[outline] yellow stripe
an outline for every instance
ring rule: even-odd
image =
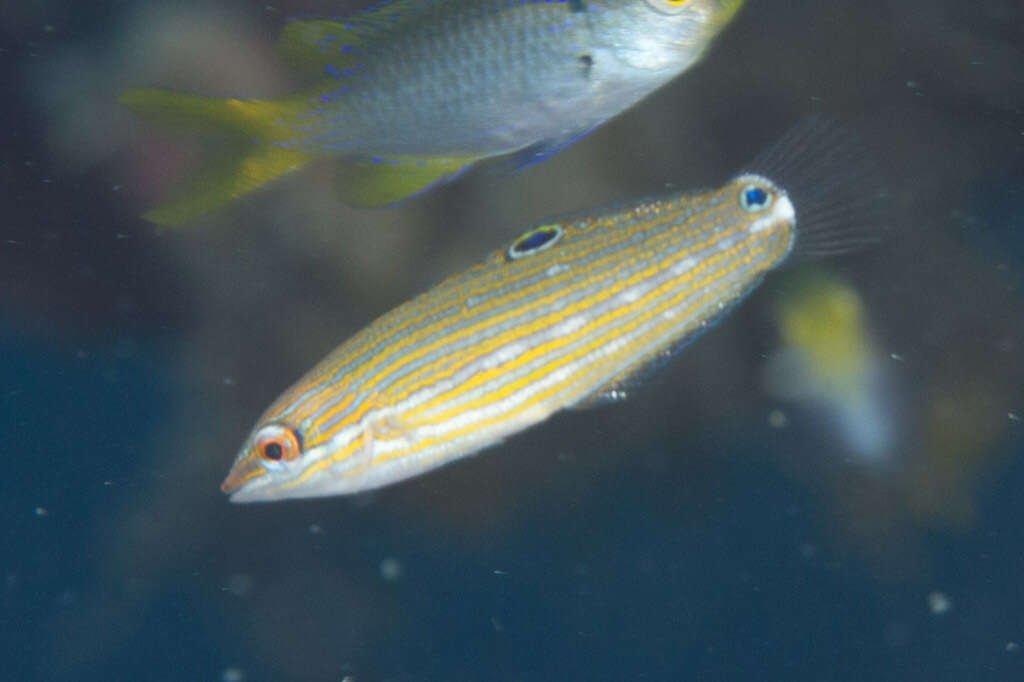
[[[742,263],[750,263],[757,255],[766,253],[768,247],[751,248],[751,253],[729,268],[712,269],[712,263],[728,258],[744,248],[749,248],[753,240],[746,240],[700,264],[701,269],[710,269],[709,275],[636,320],[622,327],[615,327],[559,362],[546,365],[474,403],[460,405],[452,410],[433,417],[430,422],[415,422],[413,415],[427,411],[432,405],[452,399],[451,393],[436,397],[433,401],[417,408],[411,415],[402,415],[402,421],[410,421],[414,427],[423,424],[441,424],[462,413],[499,402],[521,391],[545,376],[572,364],[622,334],[624,330],[632,329],[672,308],[694,292],[724,278]],[[356,475],[371,466],[412,454],[431,445],[454,441],[461,437],[497,424],[515,421],[514,417],[535,407],[570,383],[578,380],[578,374],[569,377],[510,412],[480,422],[476,422],[438,438],[424,439],[411,448],[396,451],[376,458],[345,473],[346,477]],[[671,280],[631,305],[618,308],[592,321],[586,327],[598,328],[644,307],[691,277],[692,270],[678,280]],[[294,487],[320,471],[346,459],[363,444],[357,439],[330,457],[314,463],[298,477],[282,487]],[[582,331],[568,338],[564,337],[529,352],[516,365],[497,368],[486,373],[492,378],[510,372],[554,348],[562,347],[585,335]],[[721,297],[721,292],[715,288],[682,311],[676,318],[688,319],[703,306]],[[588,368],[589,373],[596,374],[595,369],[616,364],[631,350],[626,347]],[[476,376],[458,388],[455,396],[485,383],[487,379]],[[657,337],[679,324],[675,318],[653,328],[656,332],[644,335]],[[766,261],[763,271],[773,265],[777,257]],[[585,393],[588,387],[582,386],[578,392]]]
[[[427,326],[389,346],[388,353],[393,355],[445,327],[473,316],[477,316],[509,302],[518,297],[526,297],[539,291],[557,287],[573,276],[571,270],[555,277],[545,279],[533,285],[500,298],[488,297],[469,312]],[[590,248],[578,252],[564,251],[552,257],[534,259],[537,265],[522,271],[513,282],[531,277],[558,263],[582,260],[595,251],[617,245],[629,239],[640,229],[655,229],[671,222],[688,209],[684,207],[663,216],[662,220],[629,230],[623,228],[620,239],[597,240]],[[363,336],[370,336],[362,345],[350,347],[347,343],[336,356],[336,360],[321,367],[326,373],[333,373],[350,358],[367,352],[379,339],[378,334],[362,334],[353,338],[350,344]],[[493,287],[485,281],[475,288],[468,290],[456,290],[454,299],[464,301],[470,298],[487,294]],[[405,311],[422,305],[424,297],[418,297],[380,318],[374,326],[385,325],[394,317]],[[405,322],[401,328],[409,328],[437,313],[437,305],[425,308],[423,313]],[[594,222],[603,227],[610,227],[620,222],[622,218],[610,218]],[[364,364],[352,373],[352,379],[362,379],[370,365]],[[617,258],[618,254],[613,254],[592,264],[592,269],[599,270],[599,266]],[[465,277],[464,273],[441,284],[438,288],[444,288],[453,280]],[[569,225],[565,225],[568,239],[575,230]],[[684,226],[693,222],[700,214],[695,214]],[[486,263],[470,270],[489,268]],[[503,250],[496,254],[505,254]]]
[[[400,356],[392,363],[381,366],[374,377],[393,372],[437,349],[472,336],[487,328],[498,325],[514,317],[521,316],[558,299],[563,293],[557,286],[574,274],[570,271],[564,275],[542,281],[534,285],[499,298],[492,297],[485,305],[477,306],[473,312],[474,317],[500,306],[516,298],[524,298],[537,291],[550,290],[548,295],[534,300],[529,304],[483,320],[474,325],[461,329],[457,333],[439,338],[429,345],[422,345],[410,353]],[[393,355],[399,351],[438,330],[454,324],[468,315],[460,315],[454,319],[445,319],[407,336],[395,344],[388,346],[389,355]],[[577,284],[575,288],[586,288],[605,276],[608,262],[621,258],[621,254],[614,253],[589,265],[596,274]],[[327,440],[338,430],[322,431],[323,424],[333,418],[341,410],[335,409],[324,414],[313,423],[313,428]],[[566,316],[566,312],[559,312],[545,318],[531,322],[528,328],[532,332],[553,320]],[[364,377],[371,363],[365,363],[347,375],[354,381]],[[678,253],[683,257],[707,248],[710,240]],[[493,340],[480,347],[479,355],[484,354],[506,341]],[[348,424],[358,422],[369,410],[361,409],[345,419]],[[575,256],[572,260],[578,260],[599,249],[606,247],[607,243],[602,243]],[[542,265],[529,271],[535,274],[549,267],[552,263],[546,258]],[[697,213],[677,229],[683,229],[704,215]],[[667,219],[637,229],[653,229],[671,221]],[[418,369],[415,374],[419,375],[429,371],[439,363]],[[523,328],[511,330],[499,339],[507,340],[508,336],[520,332]],[[624,230],[624,238],[614,243],[619,243],[632,236],[633,232]],[[731,237],[731,233],[714,235],[720,239]],[[558,262],[570,262],[564,253]],[[658,239],[671,237],[673,232],[667,232]],[[356,353],[344,352],[341,357],[350,357]],[[331,364],[332,368],[343,364],[340,358],[338,362]],[[616,293],[628,285],[622,284],[615,289]],[[677,216],[684,211],[678,211],[672,214]],[[421,317],[429,317],[430,310]],[[372,334],[375,341],[379,338],[376,334]],[[341,429],[345,424],[338,424]]]

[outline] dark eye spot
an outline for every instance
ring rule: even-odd
[[[278,461],[283,457],[283,448],[278,442],[270,442],[263,446],[263,456],[269,460]]]
[[[582,0],[568,0],[568,3],[570,11],[576,13],[585,11],[586,6]]]
[[[743,209],[754,214],[768,207],[771,202],[771,195],[764,189],[755,185],[747,185],[741,190],[740,197],[740,202]]]
[[[589,75],[589,72],[593,64],[593,60],[592,56],[588,54],[584,54],[578,58],[581,67],[584,72],[584,75]]]
[[[510,246],[508,250],[509,259],[516,259],[526,257],[551,247],[557,242],[564,232],[562,226],[557,224],[540,226],[526,233]]]

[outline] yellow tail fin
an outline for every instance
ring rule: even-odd
[[[285,173],[305,165],[312,157],[307,153],[285,149],[274,144],[274,120],[283,116],[290,105],[289,101],[218,99],[147,88],[133,88],[124,92],[120,98],[121,103],[146,119],[162,124],[220,136],[225,142],[224,148],[199,174],[186,184],[174,199],[143,214],[145,219],[161,225],[180,225],[218,208]]]

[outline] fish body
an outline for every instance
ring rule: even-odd
[[[333,76],[317,86],[293,117],[280,120],[279,145],[314,153],[391,156],[496,155],[516,151],[541,141],[563,142],[621,112],[693,64],[739,3],[681,2],[675,7],[665,0],[600,0],[596,2],[481,0],[424,0],[410,5],[395,23],[361,48],[358,32],[338,35],[315,20],[306,42],[316,42],[319,50],[344,56],[357,51],[352,67],[329,69]],[[290,33],[297,41],[303,30],[302,22],[294,22]]]
[[[764,372],[766,389],[775,396],[807,406],[831,422],[845,447],[840,450],[848,459],[877,468],[892,465],[893,447],[896,437],[892,406],[894,399],[892,386],[884,372],[880,353],[870,328],[866,304],[853,286],[833,275],[816,270],[791,279],[776,305],[775,317],[782,347],[770,357]]]
[[[793,243],[793,208],[784,192],[759,176],[741,176],[716,191],[672,197],[539,226],[464,274],[458,275],[387,314],[343,344],[266,411],[224,488],[238,501],[357,492],[407,478],[476,451],[544,419],[556,411],[609,392],[649,360],[696,333],[757,284],[763,274],[783,260]],[[769,207],[757,218],[741,208],[742,193],[758,191],[771,198]],[[268,462],[264,452],[267,442],[291,447],[294,441],[296,460]]]
[[[471,454],[549,417],[556,411],[619,395],[619,388],[652,361],[685,343],[721,316],[787,258],[799,240],[826,252],[830,243],[848,245],[877,198],[854,157],[834,147],[836,136],[813,125],[784,140],[788,151],[766,156],[768,169],[780,163],[782,177],[793,176],[798,204],[783,185],[755,172],[743,172],[718,189],[675,194],[540,223],[475,266],[389,312],[346,341],[269,407],[245,443],[221,489],[235,502],[260,501],[354,493],[401,481]]]
[[[348,203],[363,206],[386,205],[451,177],[481,159],[521,151],[523,163],[549,155],[626,109],[691,66],[743,4],[741,0],[400,0],[379,4],[348,19],[304,19],[287,24],[279,47],[285,61],[314,81],[304,92],[277,100],[220,100],[149,89],[131,89],[122,96],[122,102],[144,115],[178,124],[211,125],[239,133],[243,148],[235,163],[222,166],[217,177],[206,177],[178,200],[149,214],[149,219],[166,224],[184,222],[320,155],[342,158],[341,190]]]

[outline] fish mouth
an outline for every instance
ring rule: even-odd
[[[221,485],[222,492],[226,493],[230,502],[235,503],[266,502],[273,501],[279,498],[268,494],[267,486],[257,484],[247,485],[248,481],[243,481],[239,482],[233,471],[224,481]]]
[[[229,502],[236,503],[265,502],[272,501],[272,498],[260,493],[260,488],[242,488],[231,491],[226,490],[222,484],[222,489],[229,494]]]
[[[231,495],[241,488],[242,482],[236,472],[232,471],[222,482],[220,486],[221,491],[226,494]]]
[[[230,496],[231,501],[244,501],[247,496],[263,486],[257,486],[249,485],[260,476],[267,473],[264,467],[252,461],[243,460],[236,463],[222,482],[220,486],[221,491]]]

